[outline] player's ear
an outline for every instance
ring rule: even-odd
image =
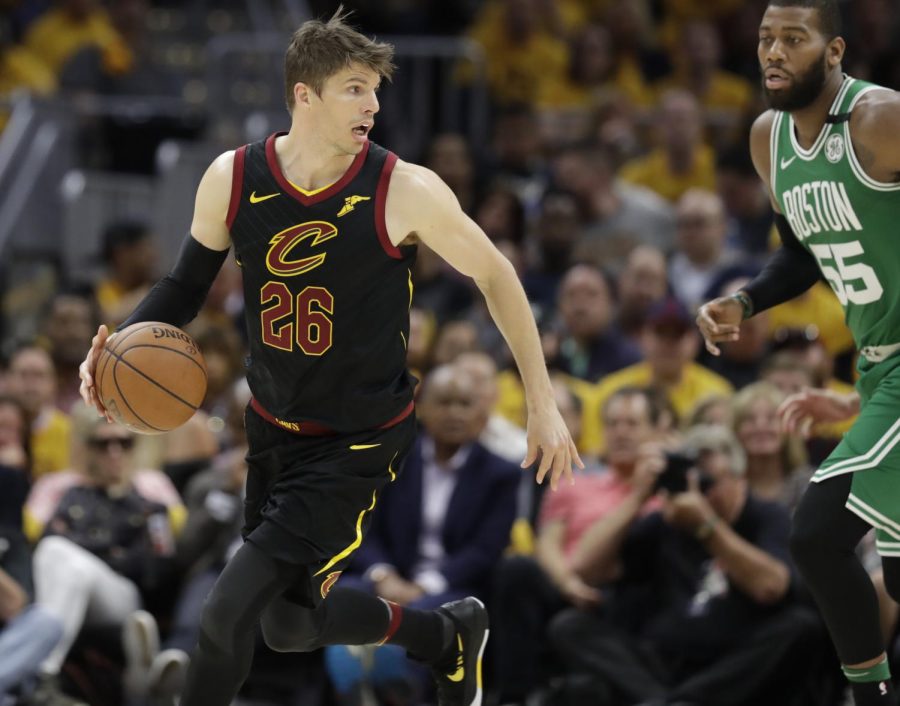
[[[843,58],[846,48],[845,40],[841,37],[836,37],[828,43],[826,50],[826,60],[830,68],[834,68],[840,64]]]
[[[299,106],[309,106],[312,98],[313,91],[312,87],[305,83],[301,82],[295,83],[293,88],[295,104]]]

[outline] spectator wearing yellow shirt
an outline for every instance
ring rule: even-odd
[[[548,27],[538,0],[499,0],[487,4],[469,35],[481,44],[486,56],[487,79],[493,97],[500,103],[521,102],[531,104],[539,103],[544,93],[563,80],[568,66],[568,47],[565,41],[556,35],[555,28]]]
[[[4,18],[0,18],[0,101],[10,99],[17,90],[40,95],[51,94],[56,88],[56,79],[39,58],[27,49],[13,43],[10,26]],[[0,133],[4,129],[9,119],[10,112],[4,108],[0,112]]]
[[[103,63],[109,74],[125,73],[131,68],[133,61],[132,53],[121,36],[115,29],[106,11],[94,0],[56,0],[54,6],[36,20],[28,29],[23,40],[24,45],[43,61],[46,66],[54,75],[59,76],[65,67],[66,63],[82,50],[88,48],[98,48],[103,54]]]
[[[144,222],[129,220],[113,222],[105,230],[102,240],[101,257],[107,268],[107,273],[97,284],[95,295],[105,323],[115,325],[122,322],[155,281],[158,256],[157,247],[149,227]]]
[[[752,106],[754,91],[752,84],[744,78],[721,69],[721,42],[715,27],[708,22],[696,20],[684,24],[681,28],[679,41],[674,53],[674,72],[669,76],[661,80],[657,87],[661,94],[675,87],[690,91],[702,105],[706,112],[708,126],[720,131],[727,138],[732,138],[743,117]]]
[[[713,150],[703,143],[703,114],[694,96],[685,90],[672,89],[662,95],[656,117],[656,124],[660,145],[645,156],[630,161],[623,166],[620,175],[624,181],[648,187],[669,201],[676,201],[691,188],[715,190],[715,156]]]
[[[701,399],[713,394],[730,394],[733,390],[731,384],[724,378],[694,362],[700,342],[691,314],[675,299],[670,296],[654,306],[649,313],[643,337],[645,360],[602,378],[595,387],[593,393],[582,397],[585,404],[581,445],[591,453],[601,454],[605,444],[600,412],[606,400],[614,391],[626,386],[653,387],[665,392],[676,414],[681,418],[687,415]]]
[[[781,330],[805,330],[811,321],[815,321],[816,336],[831,356],[838,357],[854,350],[853,338],[845,323],[843,309],[830,287],[825,282],[819,282],[803,294],[768,311],[770,336],[776,337]]]
[[[550,106],[561,108],[592,108],[616,95],[624,97],[634,106],[646,106],[652,101],[653,93],[639,68],[624,55],[617,54],[614,40],[608,28],[600,24],[589,24],[578,32],[571,43],[570,68],[565,80],[548,88],[542,97],[542,102]]]
[[[52,359],[47,351],[33,344],[24,344],[11,355],[9,367],[9,391],[27,411],[31,431],[30,436],[32,459],[32,474],[34,478],[68,468],[70,460],[71,423],[68,416],[55,407],[56,391],[56,378]]]
[[[733,15],[741,8],[742,0],[663,0],[663,19],[658,31],[660,40],[665,46],[674,46],[680,35],[682,27],[687,23],[693,20],[703,20],[720,21],[726,18],[733,19]]]
[[[669,61],[666,55],[657,48],[654,33],[654,27],[648,2],[644,0],[630,0],[626,2],[617,1],[608,3],[602,17],[614,41],[615,63],[617,67],[617,83],[627,94],[638,109],[646,109],[653,105],[656,97],[650,82],[669,70]]]

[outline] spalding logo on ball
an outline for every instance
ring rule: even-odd
[[[205,362],[195,341],[178,327],[158,322],[139,322],[124,329],[108,340],[98,359],[95,377],[99,399],[117,422],[138,433],[155,434],[166,432],[183,424],[193,415],[203,401],[207,387],[207,374]]]

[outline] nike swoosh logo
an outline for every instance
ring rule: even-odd
[[[255,191],[250,194],[249,200],[251,204],[256,204],[262,202],[280,195],[280,192],[275,193],[263,196],[257,197]]]
[[[787,160],[783,158],[782,158],[780,163],[782,171],[783,170],[784,170],[796,159],[796,155]]]
[[[446,675],[449,680],[455,683],[461,682],[465,676],[465,670],[463,664],[463,642],[460,634],[457,632],[457,637],[459,650],[458,663],[457,669],[451,674]]]
[[[382,444],[378,443],[376,444],[356,444],[349,446],[350,450],[364,450],[378,447]]]

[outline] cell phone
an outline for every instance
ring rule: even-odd
[[[682,493],[688,491],[688,472],[696,467],[697,460],[695,456],[689,454],[674,452],[666,453],[667,465],[656,480],[655,491],[665,490],[671,494]],[[698,470],[700,492],[705,493],[714,485],[715,481],[707,475]]]

